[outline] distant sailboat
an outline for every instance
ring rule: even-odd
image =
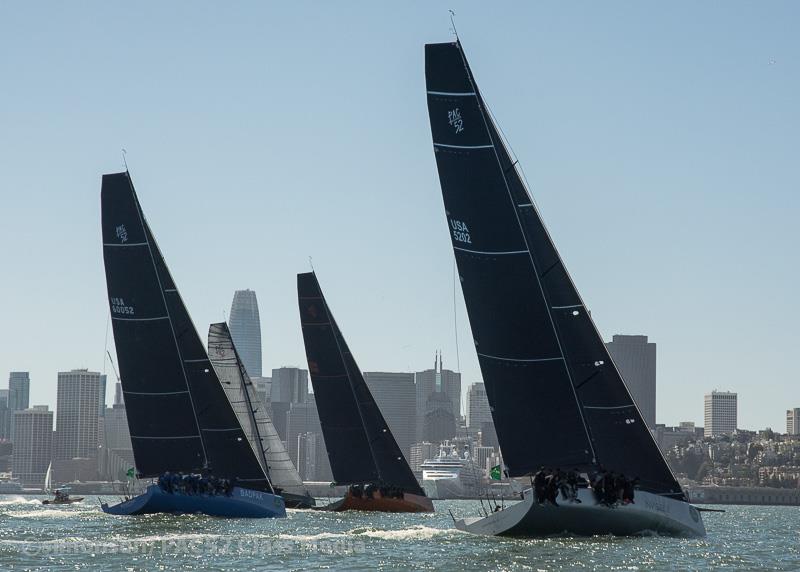
[[[567,532],[575,534],[635,534],[648,531],[682,535],[706,534],[699,512],[691,506],[655,443],[608,352],[549,235],[477,87],[460,42],[426,45],[427,97],[434,148],[449,231],[481,369],[508,476],[529,477],[543,466],[591,474],[603,469],[641,480],[633,503],[610,507],[596,502],[589,488],[578,489],[581,503],[537,504],[531,490],[524,491],[522,502],[482,518],[456,520],[459,529],[482,534],[533,536]]]
[[[61,490],[55,490],[55,498],[51,499],[46,499],[42,501],[42,505],[59,505],[79,503],[85,498],[83,497],[70,497],[69,494]],[[43,492],[48,495],[52,493],[52,462],[49,462],[45,477]]]
[[[336,511],[355,510],[393,512],[433,512],[433,504],[419,485],[368,388],[361,372],[343,337],[322,293],[315,274],[311,272],[297,275],[299,309],[307,359],[324,438],[334,478],[337,484],[352,485],[343,499],[325,508]]]
[[[306,488],[274,426],[264,404],[259,400],[254,386],[246,370],[236,349],[227,322],[210,324],[208,335],[208,354],[231,404],[255,451],[264,471],[269,474],[276,491],[283,497],[288,508],[310,508],[315,505],[315,501]]]
[[[156,478],[167,472],[210,475],[237,484],[228,494],[189,494],[168,491],[151,484],[143,494],[114,506],[102,505],[104,512],[125,515],[160,512],[193,513],[232,517],[284,517],[285,509],[283,499],[275,494],[267,472],[263,467],[225,393],[144,216],[128,172],[103,175],[101,199],[103,246],[108,294],[120,374],[138,477]]]
[[[45,477],[44,487],[43,492],[50,495],[52,487],[52,462],[49,462]]]

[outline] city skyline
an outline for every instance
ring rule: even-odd
[[[35,7],[19,4],[5,10],[0,25],[0,73],[12,80],[0,96],[0,183],[7,215],[0,241],[26,247],[5,249],[1,262],[9,278],[0,285],[12,327],[0,333],[0,371],[31,371],[31,403],[52,403],[57,371],[80,366],[103,371],[108,317],[99,240],[99,183],[101,174],[122,169],[121,148],[194,322],[200,327],[222,319],[233,291],[243,285],[259,291],[268,369],[286,364],[303,364],[303,349],[294,300],[295,274],[312,264],[326,276],[326,291],[365,370],[414,371],[428,361],[433,347],[459,363],[465,386],[481,380],[460,292],[453,298],[452,253],[445,230],[425,108],[422,44],[451,39],[447,9],[433,5],[396,5],[389,27],[380,11],[317,5],[313,18],[283,6],[242,5],[232,11],[174,7],[128,11],[111,4],[98,9],[51,4],[45,21]],[[800,54],[794,28],[800,6],[778,3],[769,11],[734,1],[735,9],[691,5],[691,19],[673,6],[628,6],[623,17],[603,5],[558,8],[537,3],[488,12],[463,3],[454,7],[461,38],[488,101],[526,171],[535,200],[605,340],[613,333],[644,333],[659,344],[657,419],[670,424],[703,417],[702,396],[711,387],[724,386],[739,393],[741,427],[783,427],[782,401],[799,402],[791,357],[800,337],[793,325],[800,311],[791,287],[799,280],[792,246],[800,243],[798,178],[792,153],[799,128]],[[764,312],[759,302],[766,276],[771,296],[784,302],[779,312]],[[317,93],[324,86],[334,112],[320,111]],[[345,18],[353,34],[328,24]],[[296,45],[292,60],[283,57],[285,45]],[[52,294],[52,276],[59,276],[58,295]]]

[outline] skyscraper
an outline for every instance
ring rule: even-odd
[[[294,367],[283,367],[272,370],[272,377],[270,393],[270,401],[273,403],[305,403],[308,399],[309,392],[308,387],[308,371]]]
[[[13,412],[14,420],[14,431],[16,438],[13,449],[12,458],[12,475],[20,481],[23,486],[32,487],[43,487],[48,466],[51,460],[53,428],[53,413],[49,411],[47,406],[36,406],[32,408]]]
[[[410,445],[416,441],[417,422],[416,413],[416,393],[414,373],[373,372],[363,372],[365,381],[406,459],[410,458]]]
[[[10,440],[11,426],[13,418],[8,406],[8,397],[9,393],[8,389],[0,389],[0,441]]]
[[[786,411],[786,430],[787,434],[795,436],[800,435],[800,408],[794,408]]]
[[[644,335],[614,335],[611,342],[605,344],[626,385],[641,413],[645,422],[650,429],[655,429],[656,421],[656,344],[648,341],[648,337]]]
[[[415,373],[417,401],[417,442],[428,441],[437,443],[444,439],[449,439],[455,436],[460,422],[461,374],[443,368],[441,355],[437,352],[434,369],[422,371]]]
[[[704,434],[706,437],[734,433],[737,428],[737,394],[732,392],[714,391],[704,396]]]
[[[97,372],[91,372],[86,369],[79,369],[66,372],[58,372],[56,431],[56,440],[53,459],[96,458],[98,446],[102,441],[99,432],[101,428],[99,411],[102,395],[103,397],[102,384],[105,377]]]
[[[233,298],[229,320],[229,327],[235,346],[247,373],[252,378],[262,376],[262,354],[260,320],[257,299],[255,291],[247,289],[236,291]]]
[[[322,432],[316,404],[313,400],[302,403],[292,403],[286,415],[286,440],[287,450],[292,461],[304,480],[311,480],[328,481],[332,480],[332,475]],[[312,454],[316,456],[312,464],[307,457]],[[301,467],[305,468],[306,472],[300,471]],[[314,439],[309,435],[315,435]]]
[[[30,381],[29,372],[24,372],[19,371],[15,372],[10,372],[9,378],[8,399],[8,409],[13,420],[13,412],[27,409],[29,407]],[[9,433],[9,438],[13,443],[14,439],[14,429],[12,420]]]
[[[484,383],[473,383],[468,389],[466,399],[466,418],[468,431],[472,435],[476,435],[481,429],[483,423],[492,423],[492,418],[490,408]]]
[[[15,411],[28,409],[29,405],[30,385],[30,381],[29,372],[10,372],[9,379],[9,408]]]

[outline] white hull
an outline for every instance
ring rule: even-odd
[[[465,487],[463,482],[457,478],[441,478],[439,479],[424,479],[422,483],[425,493],[429,498],[438,500],[478,498],[481,492],[477,487]]]
[[[533,490],[528,489],[523,492],[523,501],[481,518],[456,519],[455,526],[460,530],[476,534],[527,537],[534,537],[567,534],[582,536],[603,535],[633,536],[654,533],[675,536],[705,537],[706,532],[700,512],[688,503],[641,491],[635,493],[635,503],[611,507],[596,504],[591,489],[579,489],[580,503],[570,503],[559,496],[559,506],[549,504],[539,505],[534,502]]]

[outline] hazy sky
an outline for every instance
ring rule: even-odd
[[[31,370],[31,402],[55,404],[56,371],[80,367],[103,370],[108,315],[100,235],[100,177],[122,169],[121,148],[125,149],[139,197],[199,331],[224,317],[235,289],[256,289],[261,310],[265,368],[305,364],[296,300],[295,273],[308,270],[309,255],[343,332],[363,370],[417,370],[432,366],[435,349],[443,349],[445,367],[456,367],[453,301],[453,261],[430,138],[424,85],[423,44],[451,40],[447,8],[454,8],[460,35],[480,87],[523,165],[544,219],[602,333],[646,334],[658,344],[658,422],[701,421],[703,393],[715,388],[738,391],[740,427],[785,429],[785,409],[800,406],[798,272],[800,149],[800,5],[791,2],[449,3],[432,2],[128,3],[4,2],[0,4],[0,300],[5,327],[0,328],[0,372]],[[461,369],[467,384],[481,379],[459,288],[456,296]]]

